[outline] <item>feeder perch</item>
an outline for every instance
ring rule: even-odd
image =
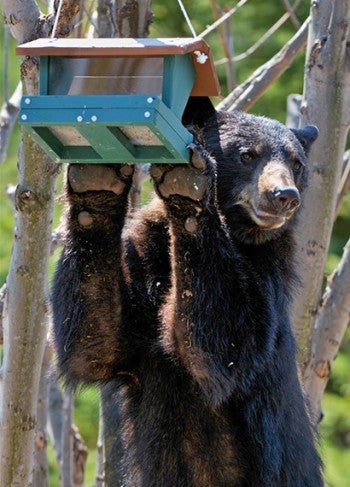
[[[189,96],[218,96],[219,87],[208,45],[201,39],[184,38],[152,39],[40,39],[18,46],[16,51],[19,55],[40,57],[40,75],[39,96],[23,96],[19,121],[50,157],[58,162],[81,163],[183,163],[189,160],[188,144],[192,142],[192,134],[180,123]]]

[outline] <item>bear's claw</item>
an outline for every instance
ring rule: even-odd
[[[191,157],[190,164],[191,164],[197,169],[204,171],[207,167],[207,162],[203,154],[203,148],[195,143],[192,143],[187,146],[191,151],[192,152]]]
[[[205,157],[203,148],[195,144],[191,144],[187,147],[191,150],[191,159],[188,165],[169,165],[165,164],[161,165],[152,165],[150,173],[154,181],[155,187],[158,193],[162,198],[167,199],[172,196],[180,196],[188,198],[194,201],[199,202],[203,200],[207,193],[209,184],[209,177],[207,169],[208,163]]]

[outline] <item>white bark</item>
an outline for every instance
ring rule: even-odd
[[[100,404],[99,415],[99,429],[97,445],[96,478],[95,487],[105,487],[105,479],[104,475],[105,465],[105,458],[104,445],[103,436],[104,438],[103,423],[104,425],[101,406]]]
[[[71,392],[66,392],[63,399],[62,420],[61,443],[62,447],[61,454],[61,480],[60,487],[71,487],[73,482],[72,483],[73,475],[73,441],[72,420],[73,400],[73,396]]]
[[[350,239],[345,246],[343,256],[336,270],[328,280],[328,284],[316,317],[315,331],[312,346],[312,354],[311,359],[304,373],[304,387],[310,401],[314,409],[314,414],[316,419],[320,418],[321,404],[321,400],[330,375],[332,364],[338,352],[339,347],[341,343],[350,320]]]
[[[313,146],[309,157],[310,175],[309,186],[304,196],[304,206],[301,213],[297,230],[298,234],[300,272],[303,283],[302,291],[296,299],[294,309],[294,320],[300,351],[300,362],[303,369],[310,358],[311,344],[317,310],[320,302],[325,263],[334,220],[337,191],[339,185],[349,121],[350,76],[347,49],[347,41],[349,34],[350,4],[349,0],[322,0],[312,3],[312,19],[310,27],[305,78],[304,99],[301,110],[302,114],[301,125],[313,124],[319,127],[320,136]]]
[[[42,365],[39,386],[37,413],[37,422],[35,431],[34,452],[34,467],[33,486],[48,487],[48,475],[47,442],[47,430],[48,408],[48,374],[52,358],[52,350],[49,344],[47,343],[45,348],[44,357]]]
[[[17,39],[18,43],[23,43],[33,39],[33,32],[36,32],[41,14],[38,6],[35,0],[23,0],[19,1],[7,0],[2,0],[4,20],[9,27],[14,38]]]
[[[63,400],[62,393],[57,381],[57,377],[53,372],[49,378],[49,406],[48,404],[49,420],[50,434],[53,441],[54,448],[56,453],[56,457],[58,465],[62,464],[61,463],[62,451],[62,431],[63,427],[62,422]]]
[[[20,101],[22,96],[22,86],[19,82],[13,94],[9,100],[4,102],[0,112],[0,163],[4,162],[7,156],[7,149],[8,143],[12,133],[17,117],[19,110]]]
[[[51,227],[56,166],[52,165],[28,136],[24,136],[26,149],[25,156],[25,166],[23,154],[20,163],[20,177],[17,192],[16,238],[12,255],[10,271],[7,280],[7,292],[5,302],[4,325],[4,339],[5,351],[3,367],[3,396],[1,416],[0,459],[3,485],[25,487],[30,484],[33,465],[33,450],[36,419],[38,390],[42,360],[45,347],[47,331],[47,313],[46,278],[51,238]]]
[[[0,468],[2,485],[14,487],[27,487],[32,483],[33,465],[34,434],[37,421],[37,403],[40,375],[47,334],[48,297],[46,293],[47,287],[47,273],[51,242],[51,225],[53,214],[55,187],[56,178],[59,171],[57,164],[49,160],[28,134],[23,133],[19,161],[19,178],[16,193],[16,222],[15,239],[8,278],[4,314],[4,340],[3,391],[0,418],[1,422],[0,443]],[[52,24],[49,19],[42,17],[35,1],[25,0],[3,0],[3,15],[13,34],[19,43],[47,35]],[[26,58],[22,64],[23,90],[25,94],[36,94],[38,82],[38,66],[34,58]]]

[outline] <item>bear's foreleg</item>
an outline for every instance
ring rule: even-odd
[[[168,351],[177,355],[213,405],[218,405],[235,392],[238,398],[250,394],[252,386],[270,357],[276,335],[276,318],[264,296],[266,289],[260,287],[252,270],[231,240],[228,229],[216,203],[216,184],[215,163],[201,147],[193,147],[193,155],[189,166],[154,166],[151,171],[158,194],[164,200],[171,226],[172,287],[162,311],[164,330],[163,344]]]
[[[68,169],[68,176],[66,186],[66,197],[68,204],[65,220],[65,245],[55,274],[53,290],[53,307],[55,339],[57,347],[59,365],[62,371],[71,382],[105,380],[113,377],[116,368],[123,359],[120,329],[123,310],[120,288],[122,279],[121,270],[121,234],[127,209],[127,196],[131,185],[133,168],[129,166],[71,165]]]

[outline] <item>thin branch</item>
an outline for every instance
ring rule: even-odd
[[[13,94],[9,100],[4,102],[0,112],[0,164],[6,160],[7,154],[7,149],[9,141],[13,131],[19,110],[21,97],[22,97],[22,84],[19,82]]]
[[[5,24],[3,33],[4,37],[4,75],[3,73],[4,80],[3,84],[4,90],[4,97],[5,103],[8,102],[9,94],[9,80],[8,71],[9,65],[8,61],[9,47],[9,40],[10,30],[8,25],[6,25]]]
[[[82,487],[84,484],[84,474],[87,457],[87,449],[77,428],[72,422],[72,418],[74,403],[72,391],[66,391],[63,398],[62,418],[61,457],[61,487]]]
[[[49,417],[50,434],[53,440],[53,444],[56,455],[58,465],[62,464],[61,463],[62,453],[62,431],[63,427],[62,422],[63,398],[61,390],[58,383],[56,371],[52,371],[49,376],[49,390],[48,397],[49,403],[48,407]]]
[[[224,22],[229,18],[241,7],[249,0],[240,0],[236,6],[231,9],[220,18],[211,25],[206,28],[203,32],[198,35],[199,38],[203,38],[218,27],[218,26]]]
[[[87,3],[82,0],[81,5],[82,13],[85,15],[87,27],[85,28],[84,35],[80,36],[90,38],[94,37],[94,32],[97,32],[97,24],[96,22],[97,12],[95,8],[95,3],[96,2],[92,1],[87,8],[86,4]]]
[[[3,331],[3,317],[4,307],[6,292],[6,282],[0,289],[0,345],[4,344],[3,343],[4,336]]]
[[[5,195],[13,205],[13,209],[15,210],[15,200],[16,186],[11,184],[10,184],[6,186],[5,191]]]
[[[297,128],[299,127],[300,117],[300,111],[302,100],[302,95],[298,94],[290,94],[287,98],[287,109],[286,126],[292,128]]]
[[[133,177],[133,183],[130,192],[129,196],[130,208],[130,214],[134,212],[141,207],[141,191],[143,183],[149,178],[149,172],[150,164],[136,164]]]
[[[290,15],[289,13],[286,13],[260,37],[257,42],[256,42],[249,48],[243,53],[234,57],[234,61],[236,62],[242,60],[246,58],[253,53],[265,42],[289,19]]]
[[[293,4],[295,5],[291,6],[288,0],[282,0],[283,5],[284,3],[285,8],[289,14],[290,16],[291,21],[296,29],[299,29],[300,27],[300,23],[295,14],[295,11],[299,4],[300,4],[300,0],[298,0]]]
[[[261,46],[293,15],[294,15],[294,11],[298,6],[301,0],[297,0],[292,8],[289,4],[290,10],[286,13],[271,26],[256,42],[245,51],[238,55],[233,57],[226,56],[225,58],[216,61],[215,65],[220,66],[227,63],[230,59],[233,62],[241,61],[246,58],[252,54]],[[300,29],[300,24],[297,20],[297,29]]]
[[[73,469],[73,443],[72,428],[71,430],[72,423],[73,397],[72,392],[66,391],[63,398],[62,419],[61,443],[62,447],[61,452],[61,463],[60,467],[61,477],[61,487],[71,487],[72,483]]]
[[[274,81],[283,74],[297,56],[304,48],[307,41],[308,27],[310,19],[308,18],[299,30],[281,50],[266,63],[257,69],[244,83],[239,86],[220,103],[217,108],[220,110],[246,110],[252,106],[255,102],[268,88]]]
[[[286,13],[274,24],[251,46],[244,52],[238,55],[231,58],[228,57],[219,60],[214,64],[217,66],[227,63],[231,59],[231,61],[236,62],[240,61],[246,58],[252,54],[265,42],[288,20],[291,16],[290,12]],[[290,7],[292,12],[297,7],[301,0],[297,0],[293,6],[294,7]],[[298,28],[300,28],[300,25],[298,21]]]
[[[104,469],[105,459],[104,444],[103,437],[104,437],[103,424],[104,424],[101,404],[100,402],[99,415],[99,428],[97,444],[97,448],[96,473],[96,478],[95,487],[105,487],[105,478]]]
[[[72,487],[84,487],[85,471],[85,467],[88,455],[88,450],[81,436],[77,427],[72,423],[71,428],[73,439],[73,470]]]
[[[344,249],[342,258],[334,273],[330,277],[317,314],[312,350],[312,356],[310,361],[305,370],[305,374],[304,387],[314,411],[316,421],[319,417],[321,399],[327,384],[330,375],[332,364],[335,359],[349,322],[350,316],[350,238]]]
[[[227,77],[227,87],[229,92],[233,90],[235,85],[234,61],[233,60],[233,42],[231,30],[230,17],[224,23],[223,29],[221,26],[218,29],[219,35],[224,52],[226,57],[227,63],[226,71]],[[216,0],[211,0],[212,7],[214,18],[219,19],[222,12],[216,2]]]
[[[338,189],[336,205],[335,213],[336,217],[338,216],[345,196],[350,188],[350,151],[346,151],[344,155],[344,163],[343,170],[341,178]]]

